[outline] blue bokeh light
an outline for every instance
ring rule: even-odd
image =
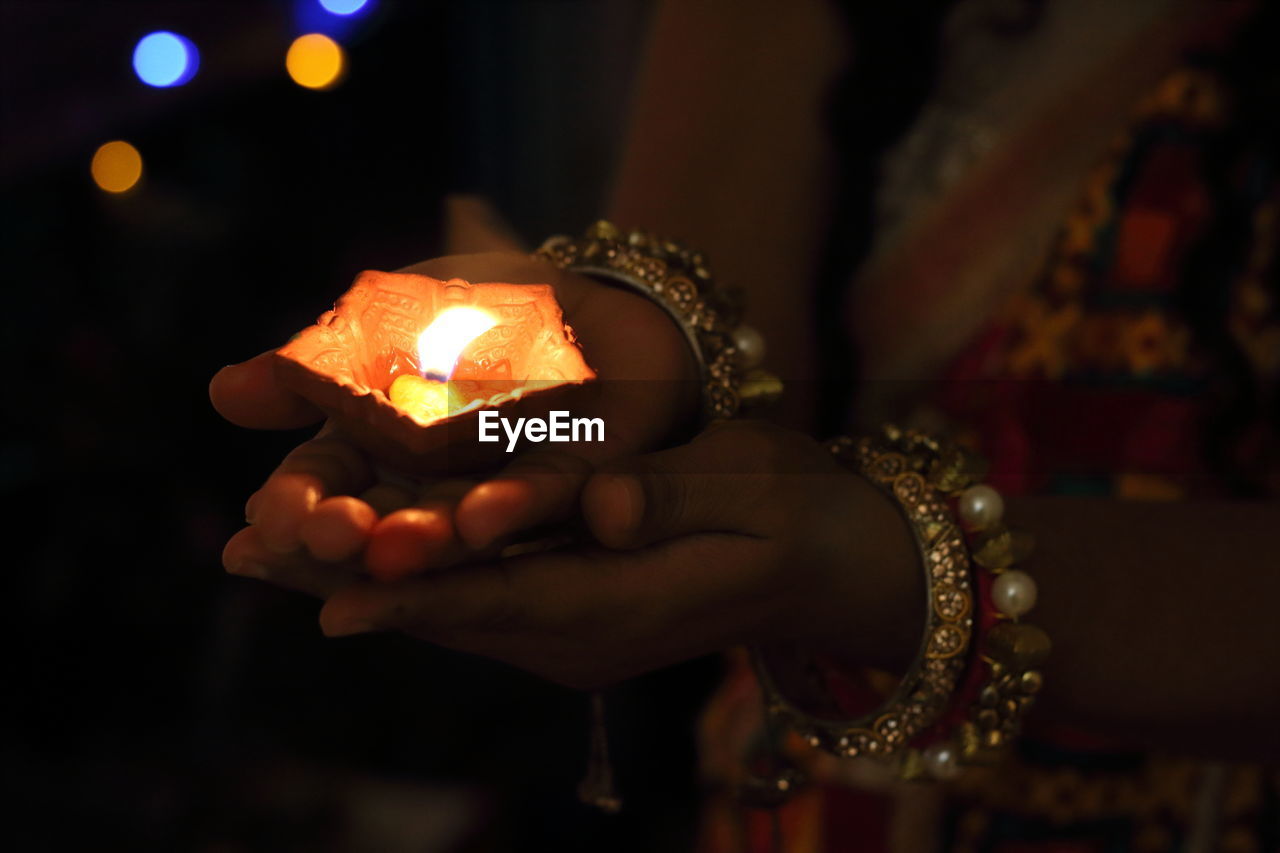
[[[327,11],[336,15],[350,15],[356,13],[366,6],[369,0],[318,0],[319,4]]]
[[[156,31],[145,36],[137,43],[133,55],[133,66],[140,80],[153,87],[171,87],[185,84],[194,77],[199,65],[199,54],[194,44],[188,39],[178,34],[166,31]]]

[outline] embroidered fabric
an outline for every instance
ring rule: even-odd
[[[1179,0],[1068,0],[959,0],[943,25],[938,85],[903,138],[884,156],[876,199],[877,228],[872,251],[890,244],[914,214],[943,196],[1002,142],[1019,120],[1056,91],[1080,77],[1085,69],[1177,4]]]

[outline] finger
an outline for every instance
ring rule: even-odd
[[[363,551],[378,521],[378,513],[371,505],[363,500],[347,495],[339,495],[321,500],[312,511],[304,517],[299,529],[300,538],[309,553],[317,559],[329,562],[342,562],[354,559]]]
[[[583,386],[576,396],[573,389],[564,392],[576,417],[597,418],[604,424],[604,441],[583,442],[551,451],[524,453],[495,479],[476,488],[460,505],[456,521],[460,537],[474,547],[483,547],[521,530],[566,519],[576,508],[579,494],[592,470],[603,462],[663,444],[682,420],[680,413],[690,410],[696,398],[697,384],[686,375],[693,366],[680,332],[661,310],[634,294],[606,289],[587,301],[574,320],[585,350],[593,354],[593,364],[604,379],[596,390]]]
[[[768,437],[710,433],[689,444],[626,461],[594,475],[584,488],[581,511],[594,538],[606,547],[628,549],[692,533],[722,532],[763,535],[766,498],[777,502],[778,481],[761,463],[767,452]]]
[[[456,522],[460,538],[473,548],[483,548],[521,531],[563,521],[575,513],[582,488],[598,465],[661,444],[671,420],[666,414],[682,388],[681,384],[638,381],[607,382],[599,398],[585,398],[584,406],[574,409],[576,417],[597,418],[604,424],[603,441],[564,444],[554,450],[546,449],[524,452],[494,478],[476,487],[459,505]]]
[[[486,197],[470,194],[451,194],[444,199],[444,244],[449,254],[461,254],[496,251],[517,252],[527,252],[518,235],[493,204]]]
[[[566,555],[555,563],[560,570],[548,574],[551,564],[538,555],[487,562],[394,583],[357,583],[336,592],[326,603],[320,614],[321,627],[327,636],[339,636],[373,630],[400,629],[465,648],[467,636],[494,631],[512,631],[539,624],[549,627],[570,621],[569,614],[580,609],[576,602],[592,597],[592,588],[599,583],[590,577],[589,562],[581,556]]]
[[[369,544],[380,519],[412,505],[414,501],[414,494],[403,487],[386,483],[378,483],[361,493],[359,498],[341,495],[322,500],[311,513],[305,516],[300,529],[301,540],[311,554],[318,559],[334,562],[353,560],[363,552]]]
[[[364,564],[373,577],[386,581],[397,580],[426,570],[436,563],[453,541],[453,527],[447,512],[431,509],[407,508],[396,512],[379,521],[371,537],[364,558]]]
[[[261,539],[260,531],[253,527],[247,527],[234,534],[225,547],[222,556],[224,568],[231,574],[263,580],[278,586],[324,598],[350,584],[359,577],[359,572],[350,565],[324,563],[310,558],[302,553],[283,555],[270,550]]]
[[[563,390],[564,399],[576,417],[598,418],[604,423],[604,440],[523,454],[507,470],[463,499],[456,521],[460,537],[472,547],[484,547],[524,529],[563,520],[575,511],[580,491],[592,469],[602,462],[663,444],[695,404],[698,392],[694,362],[681,332],[662,309],[640,296],[574,274],[557,281],[557,294],[574,329],[602,380],[596,385]]]
[[[249,516],[260,530],[264,542],[275,551],[286,554],[302,546],[302,524],[324,499],[338,495],[358,493],[372,484],[372,471],[362,452],[340,438],[325,436],[301,444],[291,452],[250,501]]]
[[[236,425],[256,429],[293,429],[317,422],[322,418],[321,412],[305,399],[279,385],[276,380],[273,365],[274,351],[267,351],[245,362],[224,367],[211,380],[209,391],[211,402],[220,415]]]
[[[560,551],[485,563],[395,583],[355,583],[332,594],[320,611],[322,632],[331,637],[381,630],[399,630],[446,646],[499,659],[574,686],[602,683],[739,642],[768,628],[781,599],[768,561],[756,558],[757,540],[732,536],[691,538],[638,551],[603,555],[587,551]]]
[[[594,468],[593,461],[588,454],[565,451],[536,451],[521,455],[493,479],[474,487],[463,497],[456,510],[455,523],[458,537],[472,549],[487,548],[514,533],[543,523],[568,517],[575,509],[579,493]]]
[[[466,550],[455,534],[453,515],[458,501],[474,484],[470,481],[453,480],[434,484],[423,490],[413,506],[396,510],[379,521],[372,533],[365,555],[365,565],[371,575],[381,580],[395,580],[453,563],[462,557]]]

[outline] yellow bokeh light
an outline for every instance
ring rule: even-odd
[[[344,68],[344,57],[342,49],[334,40],[322,34],[314,33],[301,36],[294,40],[288,50],[286,57],[286,68],[291,78],[300,85],[312,89],[325,89],[335,84],[341,76]]]
[[[127,142],[117,140],[106,143],[97,149],[91,161],[91,175],[97,186],[106,191],[114,193],[122,193],[132,188],[140,179],[142,172],[142,159],[137,149]]]

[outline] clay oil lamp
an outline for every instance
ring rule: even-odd
[[[433,473],[496,463],[494,446],[477,443],[478,412],[497,407],[504,417],[515,418],[586,400],[581,387],[595,377],[564,318],[551,286],[538,284],[469,283],[461,279],[441,280],[415,274],[364,272],[334,306],[275,353],[275,370],[281,383],[322,409],[344,432],[380,460],[408,472]]]

